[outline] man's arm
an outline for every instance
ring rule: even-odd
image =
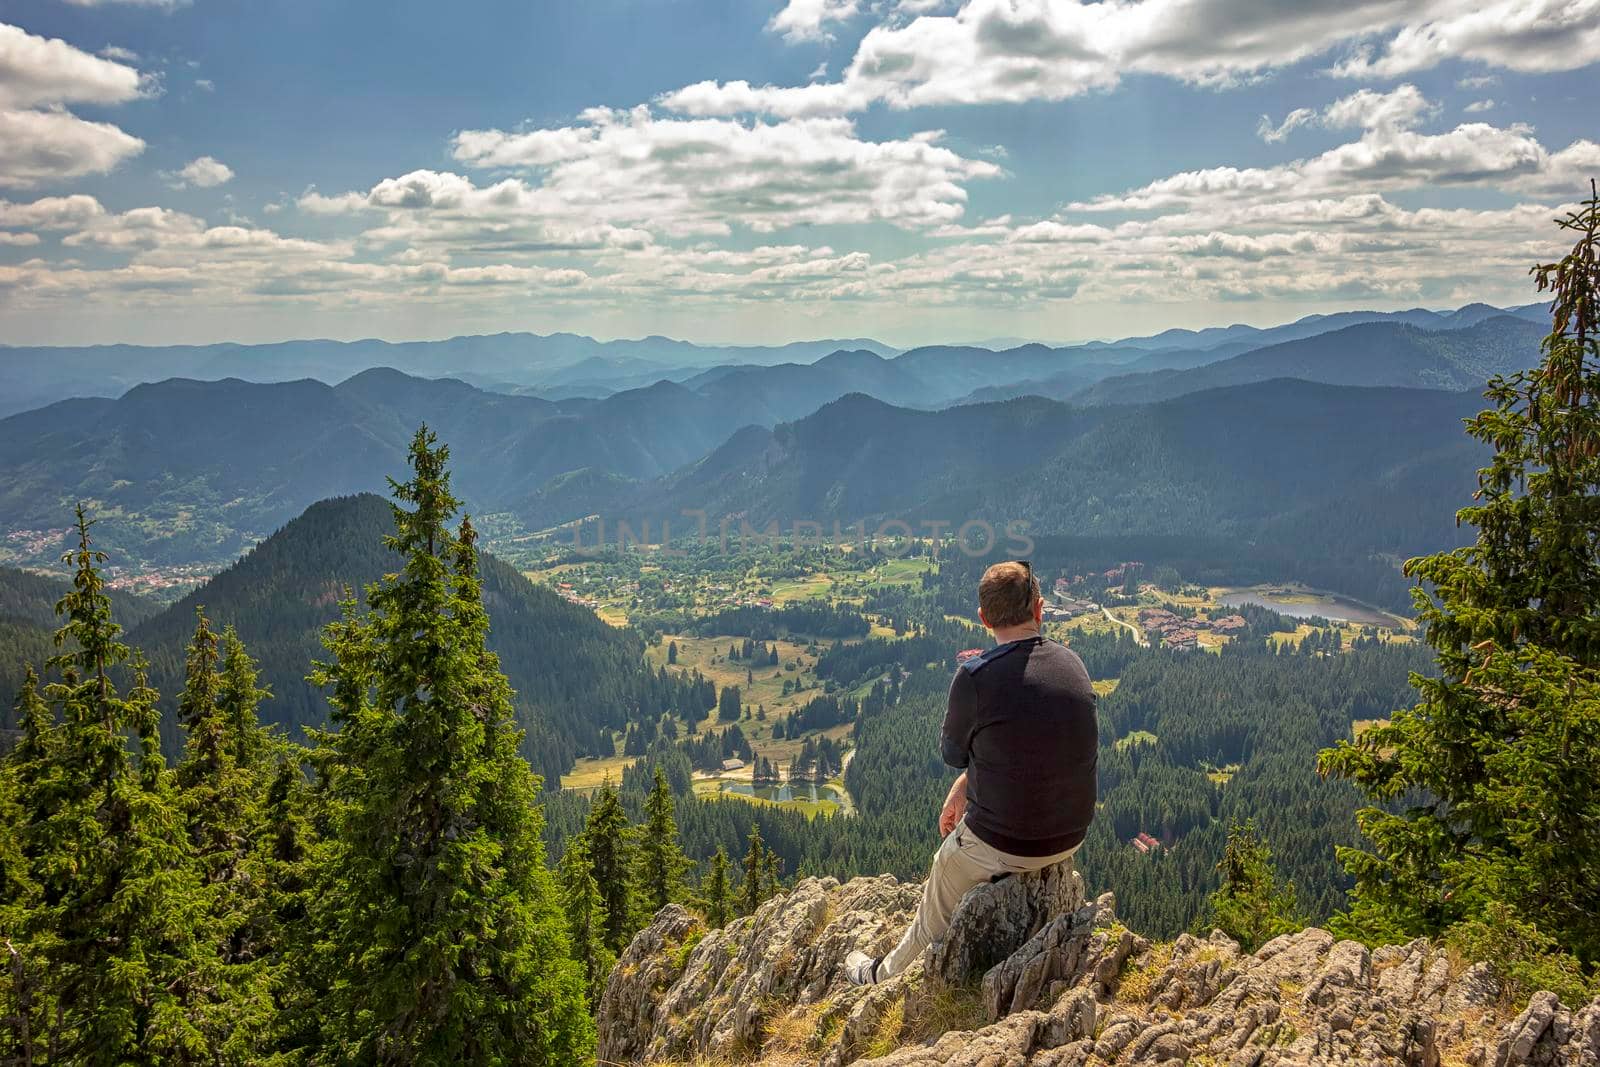
[[[953,784],[942,807],[939,823],[939,829],[941,837],[949,834],[965,813],[967,805],[967,775],[964,771]]]
[[[947,765],[963,770],[952,786],[941,809],[939,827],[941,837],[949,834],[965,812],[967,803],[967,775],[965,770],[970,760],[970,739],[976,716],[977,699],[974,682],[969,671],[959,668],[951,685],[947,706],[947,712],[941,734],[941,754]]]
[[[976,717],[977,699],[975,683],[970,672],[964,669],[958,669],[950,687],[945,718],[941,736],[941,754],[945,763],[955,769],[966,769],[970,760],[970,740]]]

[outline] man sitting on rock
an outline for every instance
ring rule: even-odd
[[[970,888],[1011,875],[1034,871],[1071,859],[1092,821],[1095,806],[1098,734],[1093,687],[1081,659],[1063,645],[1041,637],[1043,599],[1028,562],[1015,560],[988,567],[979,584],[979,619],[993,632],[996,646],[962,663],[952,680],[942,735],[942,759],[962,772],[950,790],[940,815],[941,847],[936,852],[917,915],[897,947],[879,960],[857,950],[845,960],[846,977],[852,985],[869,985],[899,974],[946,931],[956,907]]]

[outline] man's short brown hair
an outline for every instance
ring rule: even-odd
[[[1038,586],[1027,566],[1020,562],[1012,561],[994,564],[986,570],[979,583],[979,603],[985,620],[991,628],[1001,628],[1025,624],[1033,620],[1035,603],[1039,597]]]

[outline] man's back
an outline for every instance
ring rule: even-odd
[[[1039,637],[1001,644],[958,670],[952,683],[942,742],[944,759],[950,766],[967,769],[967,826],[982,840],[998,850],[1020,856],[1047,856],[1073,848],[1082,841],[1095,812],[1098,735],[1094,691],[1080,658],[1064,646]]]

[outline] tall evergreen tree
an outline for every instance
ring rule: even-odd
[[[446,450],[424,426],[410,445],[411,478],[393,485],[395,533],[385,540],[403,559],[400,571],[369,589],[366,615],[347,604],[345,618],[327,630],[332,663],[318,664],[314,678],[330,688],[338,732],[322,735],[336,838],[320,855],[315,919],[332,983],[325,1005],[321,1062],[439,1062],[571,1064],[592,1056],[594,1033],[584,1005],[584,978],[569,955],[565,923],[543,852],[537,778],[516,751],[522,735],[513,722],[511,690],[485,640],[489,623],[481,601],[474,531],[465,519],[457,534],[448,525],[459,504],[450,492]]]
[[[1253,820],[1234,825],[1229,832],[1223,858],[1217,868],[1223,882],[1210,899],[1211,922],[1239,942],[1246,952],[1253,952],[1273,937],[1304,928],[1306,921],[1300,910],[1294,885],[1282,880],[1273,864],[1269,847],[1258,837]]]
[[[246,770],[259,785],[276,773],[278,767],[271,735],[261,724],[259,714],[261,702],[272,697],[271,689],[260,685],[257,665],[231,624],[224,631],[221,641],[221,665],[216,697],[217,705],[227,731],[234,764]]]
[[[187,736],[184,756],[175,769],[176,782],[182,793],[191,839],[206,881],[224,888],[218,900],[242,924],[241,910],[247,903],[239,898],[249,890],[237,883],[241,864],[250,849],[250,840],[258,817],[256,787],[249,768],[238,764],[239,748],[234,735],[241,725],[230,722],[219,705],[218,642],[202,609],[197,608],[197,626],[188,651],[184,689],[178,699],[178,712]]]
[[[753,914],[759,907],[765,898],[763,884],[767,868],[766,849],[762,837],[759,825],[752,823],[749,839],[749,847],[744,861],[741,891],[741,904],[745,914]]]
[[[1494,457],[1480,473],[1477,503],[1458,512],[1459,521],[1478,529],[1473,545],[1408,562],[1406,572],[1434,589],[1415,593],[1419,614],[1441,670],[1437,678],[1416,677],[1418,704],[1320,756],[1321,770],[1355,780],[1376,803],[1358,814],[1368,848],[1342,850],[1341,857],[1355,878],[1349,926],[1373,939],[1433,934],[1506,905],[1590,965],[1600,960],[1600,743],[1600,321],[1600,198],[1591,186],[1591,198],[1558,224],[1578,239],[1567,257],[1533,269],[1540,289],[1553,293],[1552,324],[1537,368],[1490,380],[1486,396],[1495,405],[1468,422],[1468,434],[1494,447]]]
[[[45,1028],[47,1015],[41,1013],[46,1000],[41,984],[44,975],[27,936],[31,911],[38,906],[37,851],[31,832],[43,819],[54,738],[50,710],[40,695],[38,676],[29,664],[14,707],[14,719],[21,734],[15,746],[0,764],[0,941],[5,947],[0,963],[0,1015],[5,1029],[0,1034],[0,1061],[30,1063],[44,1059],[35,1036]]]
[[[620,953],[634,934],[633,862],[634,848],[632,831],[618,791],[608,778],[597,794],[586,822],[584,833],[592,874],[601,891],[606,920],[605,944],[612,953]]]
[[[638,882],[643,905],[651,916],[678,897],[681,891],[682,873],[688,863],[681,849],[674,814],[674,802],[664,771],[658,765],[654,772],[653,786],[645,801],[645,819],[638,848]]]
[[[588,1000],[591,1006],[597,1006],[615,958],[606,945],[606,913],[599,885],[593,876],[587,842],[581,833],[569,841],[560,863],[559,874],[573,955],[583,971]]]
[[[55,639],[60,652],[49,664],[63,679],[48,686],[45,693],[59,721],[59,743],[52,754],[50,801],[39,824],[29,828],[39,855],[40,906],[29,916],[29,940],[39,947],[53,1000],[47,1039],[51,1059],[90,1064],[191,1062],[216,1057],[229,1041],[224,1025],[233,1008],[209,944],[208,902],[157,737],[157,694],[147,686],[144,661],[121,642],[99,569],[105,555],[92,547],[90,523],[80,505],[77,516],[78,547],[67,557],[75,566],[73,587],[56,607],[65,620]],[[123,697],[112,683],[112,670],[131,662],[133,687]],[[237,1036],[247,1044],[252,1037],[247,1020],[241,1020]],[[139,747],[136,761],[127,748],[130,735]]]
[[[712,858],[704,895],[707,923],[714,928],[725,926],[731,915],[731,897],[728,873],[729,860],[725,849],[720,844]]]
[[[230,990],[229,1010],[244,1015],[234,1020],[215,1015],[213,1022],[219,1034],[230,1035],[230,1026],[239,1030],[239,1047],[247,1048],[274,1026],[270,968],[276,946],[266,941],[262,930],[268,883],[251,864],[262,817],[261,783],[251,767],[239,764],[236,732],[257,730],[254,703],[248,708],[249,724],[231,721],[219,704],[222,680],[217,671],[218,643],[202,608],[196,608],[197,625],[187,653],[185,685],[178,701],[179,716],[186,733],[185,755],[173,772],[174,799],[181,813],[200,879],[206,889],[208,951],[221,966],[217,976]]]

